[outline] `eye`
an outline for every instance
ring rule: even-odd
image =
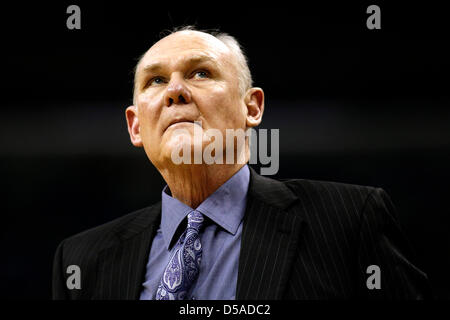
[[[148,82],[147,86],[158,85],[164,83],[164,79],[160,77],[155,77],[151,79]]]
[[[209,75],[207,71],[199,70],[201,71],[198,71],[194,72],[194,77],[197,78],[202,78],[200,79],[208,78]]]

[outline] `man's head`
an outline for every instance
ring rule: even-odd
[[[218,129],[226,137],[226,129],[245,129],[257,126],[261,121],[264,108],[264,94],[260,88],[252,88],[251,76],[244,56],[234,38],[224,34],[214,35],[189,29],[177,31],[163,38],[152,46],[142,57],[135,68],[134,105],[127,108],[126,115],[131,140],[134,145],[139,147],[143,146],[151,162],[159,169],[170,166],[172,150],[186,141],[178,129],[183,129],[191,135],[193,144],[194,121],[201,122],[201,130]],[[175,125],[170,125],[175,122],[180,122]]]

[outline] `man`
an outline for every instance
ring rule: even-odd
[[[261,176],[246,164],[249,159],[248,136],[243,148],[237,148],[232,139],[233,162],[212,163],[188,161],[175,163],[180,150],[192,161],[195,150],[204,150],[211,139],[205,132],[212,129],[224,136],[226,129],[248,130],[260,124],[264,109],[264,94],[262,89],[253,87],[247,61],[235,39],[225,34],[211,34],[187,28],[170,34],[153,45],[141,58],[136,68],[133,106],[126,108],[126,117],[132,145],[144,148],[149,159],[166,181],[160,202],[64,240],[58,247],[54,261],[53,296],[57,299],[326,299],[344,298],[421,299],[429,295],[426,275],[408,260],[411,254],[395,219],[395,210],[384,189],[344,184],[296,179],[281,181]],[[78,284],[73,286],[74,276],[68,270],[69,266],[79,268]],[[201,132],[200,139],[194,137],[195,130]],[[229,152],[230,148],[223,145],[223,151]]]

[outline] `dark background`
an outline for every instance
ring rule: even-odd
[[[314,5],[273,2],[273,6],[240,2],[180,4],[149,1],[143,3],[126,1],[122,3],[74,1],[50,5],[40,1],[2,6],[0,22],[2,50],[2,82],[0,138],[1,214],[1,297],[12,299],[50,299],[52,260],[57,244],[66,237],[108,221],[159,200],[164,181],[150,163],[142,149],[135,149],[129,141],[123,110],[132,102],[133,69],[138,57],[150,47],[163,29],[195,23],[201,28],[218,28],[236,37],[246,49],[255,83],[266,91],[266,106],[262,128],[280,128],[280,170],[275,177],[326,180],[381,187],[387,191],[396,206],[404,230],[417,254],[417,265],[429,275],[436,297],[450,299],[450,222],[448,205],[450,172],[449,36],[448,9],[429,2],[420,4],[372,2],[349,4],[318,2]],[[72,3],[81,7],[81,30],[68,30],[66,9]],[[372,3],[381,7],[381,30],[368,30],[366,9]]]

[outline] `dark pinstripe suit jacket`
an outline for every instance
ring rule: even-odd
[[[418,299],[430,296],[427,278],[411,261],[412,254],[395,218],[395,210],[384,189],[337,183],[297,179],[281,181],[258,175],[251,167],[251,173],[247,205],[242,234],[236,297],[242,299]],[[160,222],[161,202],[155,204],[69,238],[60,243],[55,256],[53,274],[53,298],[58,299],[139,299],[151,244]],[[81,270],[81,289],[66,289],[66,279],[71,275],[66,273],[68,265],[78,265]],[[365,282],[369,276],[366,272],[369,265],[379,265],[381,272],[381,289],[368,289]]]

